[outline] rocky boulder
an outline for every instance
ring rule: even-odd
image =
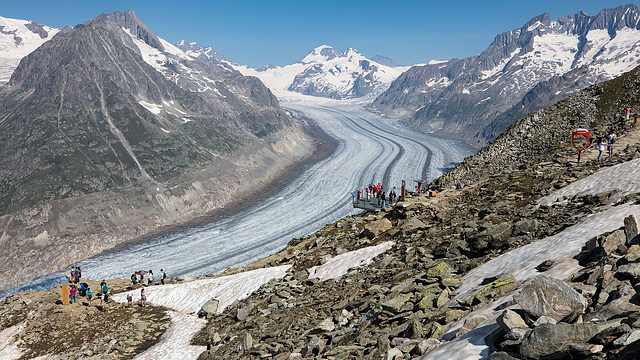
[[[602,247],[604,251],[607,255],[611,254],[618,250],[619,247],[625,246],[627,239],[624,230],[616,230],[604,238],[602,242]]]
[[[597,325],[590,323],[570,324],[560,323],[555,325],[551,324],[543,324],[527,334],[520,345],[520,353],[524,359],[539,359],[554,358],[558,359],[565,358],[571,358],[571,345],[585,343],[600,331]]]
[[[516,222],[513,226],[513,235],[515,236],[524,235],[528,233],[533,234],[538,230],[539,224],[536,219],[523,219]]]
[[[579,293],[563,281],[543,275],[539,275],[523,288],[520,293],[515,295],[514,299],[527,313],[535,318],[545,315],[559,321],[568,318],[575,318],[584,312],[587,307],[587,300]]]
[[[391,229],[392,225],[390,220],[384,218],[379,220],[371,222],[365,225],[364,230],[364,235],[369,238],[373,238]]]
[[[624,219],[625,234],[627,238],[627,241],[629,244],[634,243],[638,243],[638,240],[635,238],[638,236],[640,227],[637,220],[634,215],[630,215]]]
[[[203,305],[200,310],[199,309],[198,315],[203,316],[209,318],[213,317],[217,312],[217,310],[219,305],[219,301],[216,299],[212,298],[204,304]]]

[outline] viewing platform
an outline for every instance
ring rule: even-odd
[[[351,193],[352,197],[352,203],[354,208],[365,209],[363,210],[379,212],[382,208],[378,203],[378,199],[377,198],[373,198],[369,200],[365,199],[367,198],[360,198],[359,200],[357,195],[353,193]]]

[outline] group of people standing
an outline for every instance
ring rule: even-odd
[[[80,282],[81,280],[81,271],[80,267],[72,267],[70,273],[70,275],[66,275],[67,280],[69,284],[76,284]]]
[[[86,296],[88,306],[92,306],[93,294],[91,289],[86,282],[82,282],[78,289],[75,284],[70,286],[69,292],[70,298],[70,304],[76,303],[78,296]],[[108,298],[108,292],[109,290],[105,280],[102,280],[100,285],[101,291],[100,297],[101,301],[101,307],[104,311]]]
[[[380,207],[385,208],[387,204],[387,199],[390,205],[397,202],[397,195],[394,187],[388,194],[384,191],[382,185],[379,183],[375,185],[370,184],[361,191],[359,188],[357,191],[357,200],[360,201],[360,200],[373,201]],[[365,199],[361,198],[364,194]]]
[[[608,157],[610,158],[613,156],[614,144],[617,139],[616,134],[611,131],[605,136],[600,138],[598,145],[598,150],[599,152],[597,160],[599,162],[601,162],[604,151],[608,149]]]
[[[132,286],[135,288],[139,285],[144,285],[144,276],[148,274],[148,281],[147,285],[152,286],[156,284],[152,269],[148,271],[138,271],[131,275]],[[160,280],[160,285],[165,285],[165,281],[167,276],[163,269],[161,269]]]
[[[72,267],[70,275],[64,275],[70,285],[69,294],[71,304],[76,303],[79,296],[85,296],[88,302],[88,306],[92,306],[93,295],[92,291],[86,282],[81,282],[81,271],[80,267]],[[156,281],[152,270],[147,271],[138,271],[131,276],[132,284],[134,288],[140,285],[144,286],[144,276],[148,274],[147,285],[150,286],[155,285]],[[100,284],[100,297],[102,310],[106,309],[109,287],[104,279]],[[143,287],[140,294],[141,304],[142,308],[146,306],[146,293],[144,287]],[[159,281],[161,285],[165,285],[165,283],[167,276],[163,269],[160,269]],[[128,303],[132,307],[132,293],[130,292],[127,296]],[[81,283],[78,288],[76,284]]]

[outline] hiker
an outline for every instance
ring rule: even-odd
[[[599,142],[598,147],[599,154],[597,160],[598,163],[602,162],[601,161],[602,155],[603,153],[607,147],[607,142],[604,137],[602,137]]]
[[[107,301],[106,297],[106,293],[103,292],[101,295],[101,306],[103,310],[106,308],[106,301]]]
[[[77,267],[78,282],[82,281],[81,280],[81,272],[82,274],[80,267]]]
[[[613,155],[613,152],[614,144],[617,139],[616,133],[615,135],[612,130],[610,133],[604,137],[608,140],[609,153],[609,157],[610,159]]]
[[[632,108],[628,107],[626,109],[626,120],[629,120],[630,116],[631,109]]]
[[[148,283],[149,286],[155,285],[155,283],[153,275],[152,270],[149,270],[149,274]]]
[[[79,293],[80,296],[85,296],[87,291],[88,287],[87,283],[83,282],[82,282],[80,286]]]
[[[381,197],[381,207],[384,208],[386,207],[386,197],[385,192],[382,192]]]
[[[91,306],[92,296],[92,292],[90,288],[87,288],[87,290],[86,294],[89,306]]]
[[[141,290],[141,295],[140,293],[141,299],[141,307],[145,307],[146,305],[146,295],[145,290],[143,287]]]
[[[104,309],[104,302],[105,304],[108,299],[107,296],[108,291],[108,287],[105,281],[103,280],[101,284],[101,289],[102,291],[101,298]]]
[[[76,302],[76,293],[77,291],[75,286],[73,284],[70,289],[70,303],[72,304]]]
[[[134,306],[133,305],[132,301],[133,297],[131,292],[130,291],[127,295],[128,306],[130,307]]]
[[[165,285],[166,275],[166,274],[162,268],[161,271],[161,284],[164,285]]]
[[[135,288],[136,288],[138,283],[136,274],[135,273],[131,275],[132,287]]]

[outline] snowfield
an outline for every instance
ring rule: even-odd
[[[17,67],[21,59],[32,52],[59,32],[60,29],[53,28],[46,26],[42,26],[41,35],[29,29],[27,26],[33,26],[38,24],[29,20],[23,20],[0,17],[0,85],[6,84],[9,80],[13,72]]]

